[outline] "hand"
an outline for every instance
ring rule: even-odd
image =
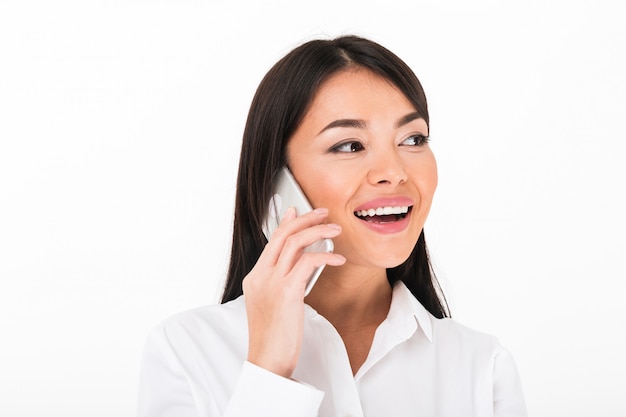
[[[299,356],[302,344],[304,321],[304,293],[308,279],[317,267],[325,264],[336,266],[344,264],[346,259],[340,254],[304,252],[305,248],[319,239],[336,237],[342,231],[339,225],[321,223],[328,215],[328,209],[318,209],[296,218],[295,209],[289,208],[283,219],[263,251],[254,267],[244,279],[243,284],[248,319],[249,339],[248,361],[284,377],[291,377]]]

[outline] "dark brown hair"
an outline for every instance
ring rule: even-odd
[[[233,236],[230,263],[222,302],[233,300],[242,294],[242,281],[254,266],[267,242],[262,232],[262,223],[272,192],[271,185],[276,174],[285,163],[287,142],[298,127],[321,84],[333,74],[349,68],[362,67],[388,80],[404,93],[428,125],[429,121],[426,98],[419,81],[411,69],[397,56],[382,46],[372,41],[354,36],[344,36],[331,40],[314,40],[297,47],[273,66],[260,83],[252,102],[243,136],[237,183]],[[386,270],[391,285],[401,280],[421,303],[437,318],[449,317],[447,305],[430,264],[423,231],[408,259],[400,266]]]

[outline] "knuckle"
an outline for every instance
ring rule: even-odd
[[[273,239],[270,239],[270,241],[276,239],[280,240],[285,239],[288,235],[287,230],[283,227],[278,226],[280,227],[276,228],[273,234]]]
[[[257,264],[248,275],[246,275],[242,281],[242,289],[244,293],[252,291],[257,291],[255,290],[261,285],[263,280],[264,282],[264,277],[269,276],[270,272],[265,268],[260,268]]]
[[[301,255],[300,259],[303,265],[307,267],[312,268],[320,266],[320,261],[319,257],[317,253],[310,253],[306,252]]]
[[[295,250],[295,249],[299,249],[302,245],[301,239],[299,235],[291,235],[285,239],[285,248]]]

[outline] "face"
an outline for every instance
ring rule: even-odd
[[[322,84],[301,124],[287,144],[288,165],[314,207],[329,208],[328,222],[341,224],[343,231],[334,241],[335,251],[346,257],[348,263],[370,267],[387,268],[398,266],[408,258],[419,237],[431,205],[437,182],[437,169],[435,159],[428,145],[428,128],[426,122],[417,115],[415,108],[401,92],[388,81],[364,69],[352,69],[337,73]]]

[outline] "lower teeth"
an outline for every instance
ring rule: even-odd
[[[406,214],[393,214],[389,215],[371,216],[365,217],[361,217],[361,219],[366,221],[378,223],[382,223],[393,222],[398,221],[406,217]]]

